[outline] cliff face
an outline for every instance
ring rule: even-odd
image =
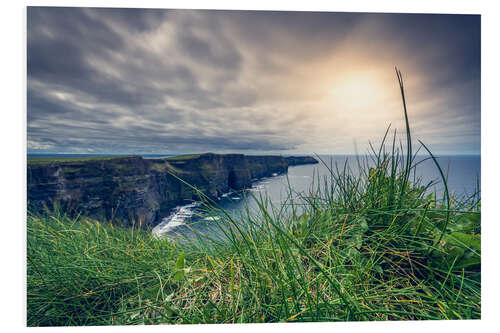
[[[207,154],[185,156],[163,159],[144,159],[138,156],[113,158],[99,160],[65,161],[28,164],[27,174],[28,178],[28,205],[30,209],[37,209],[45,205],[51,207],[56,203],[65,210],[84,214],[97,218],[113,219],[126,226],[141,221],[142,226],[151,227],[174,207],[192,200],[199,199],[195,191],[177,178],[195,187],[210,197],[217,197],[232,189],[240,190],[251,186],[252,180],[286,172],[289,165],[312,163],[311,158],[304,157],[291,159],[278,156],[247,156],[239,154],[218,155],[209,153]]]

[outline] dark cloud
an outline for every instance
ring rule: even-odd
[[[219,68],[226,68],[237,70],[241,67],[242,59],[238,51],[226,42],[221,44],[217,50],[208,42],[198,37],[188,30],[183,30],[178,36],[180,44],[185,52],[196,61]]]
[[[90,10],[97,16],[104,21],[114,20],[114,21],[130,33],[143,33],[158,28],[161,23],[167,18],[169,10],[146,9],[146,8],[141,9],[121,8],[94,8]]]
[[[54,100],[43,96],[38,92],[28,88],[27,97],[27,107],[29,111],[27,115],[28,117],[28,123],[36,120],[41,118],[45,118],[50,115],[56,115],[64,113],[73,113],[77,111],[64,103],[59,103]]]

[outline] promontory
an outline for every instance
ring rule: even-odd
[[[159,159],[149,159],[138,156],[134,156],[55,159],[28,159],[27,173],[28,195],[28,209],[37,210],[46,207],[53,209],[55,205],[69,213],[116,221],[121,225],[128,226],[139,222],[144,227],[152,227],[171,211],[174,207],[190,201],[200,199],[194,187],[210,198],[215,198],[231,190],[240,190],[251,187],[253,180],[287,172],[289,166],[318,163],[314,158],[307,156],[293,156],[289,157],[275,156],[251,156],[240,154],[207,154],[185,155]]]

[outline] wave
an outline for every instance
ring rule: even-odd
[[[248,189],[251,191],[259,192],[264,190],[266,189],[265,185],[261,184],[257,184],[259,185],[253,185],[252,188]]]
[[[204,218],[204,220],[209,221],[214,221],[219,220],[222,218],[219,216],[211,216]]]
[[[162,219],[162,220],[158,225],[153,228],[153,233],[157,234],[157,235],[169,232],[178,227],[185,224],[185,220],[191,218],[194,213],[194,208],[198,207],[202,203],[198,202],[194,202],[184,206],[177,206],[170,215]]]

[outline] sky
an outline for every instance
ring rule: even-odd
[[[388,126],[404,141],[404,119],[400,93],[394,66],[403,71],[409,118],[414,142],[420,138],[435,154],[480,154],[480,15],[385,14],[320,12],[291,12],[84,8],[27,7],[27,153],[155,154],[175,154],[208,152],[258,154],[340,154],[367,153],[370,143],[379,144]]]

